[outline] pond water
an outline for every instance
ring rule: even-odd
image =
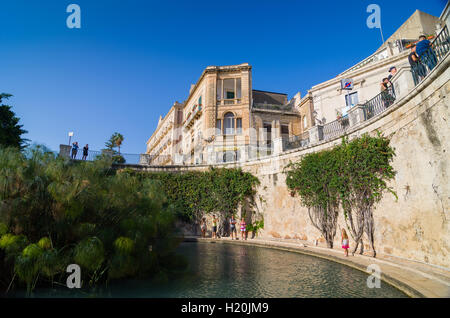
[[[172,298],[189,297],[407,297],[404,293],[382,281],[381,288],[368,288],[366,284],[368,275],[358,270],[334,262],[303,254],[267,248],[252,246],[204,242],[200,243],[182,243],[178,252],[189,259],[189,270],[187,274],[165,283],[158,283],[148,280],[129,280],[111,283],[108,288],[89,292],[65,288],[51,289],[36,289],[32,297],[131,297],[135,298],[146,297],[167,297]]]

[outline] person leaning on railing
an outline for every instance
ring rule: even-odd
[[[391,95],[393,89],[392,84],[389,80],[388,78],[383,78],[381,85],[381,91],[380,96],[381,94],[381,99],[385,108],[386,108],[393,104],[393,103],[395,99],[392,94]]]
[[[426,70],[424,65],[421,62],[416,52],[416,47],[414,43],[411,47],[411,52],[408,57],[409,64],[410,64],[413,77],[415,85],[416,85],[424,78],[426,74]]]
[[[422,62],[424,62],[428,67],[430,72],[436,65],[437,63],[437,58],[436,54],[433,49],[430,41],[426,39],[426,36],[422,35],[419,38],[419,42],[417,42],[416,47],[416,52]]]

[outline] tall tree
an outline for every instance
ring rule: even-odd
[[[114,135],[115,136],[114,140],[116,145],[117,145],[119,154],[120,156],[120,146],[122,145],[124,138],[122,134],[116,132]]]
[[[124,139],[123,135],[117,132],[115,132],[105,144],[106,148],[112,150],[114,150],[115,147],[118,147],[118,152],[120,155],[120,147],[122,144]]]
[[[0,107],[0,146],[9,147],[15,147],[21,149],[25,147],[28,140],[21,137],[24,134],[28,132],[26,130],[22,129],[23,125],[19,125],[19,121],[20,119],[16,117],[14,112],[11,110],[11,106],[2,104]],[[2,100],[10,98],[13,95],[4,93],[0,93],[0,103],[2,103]]]

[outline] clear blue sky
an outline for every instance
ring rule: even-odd
[[[145,151],[145,143],[155,128],[160,114],[164,115],[175,101],[182,101],[187,97],[190,84],[196,82],[204,68],[210,65],[227,65],[248,62],[253,66],[253,88],[287,93],[291,97],[299,90],[303,95],[312,86],[329,79],[371,54],[381,45],[379,29],[368,29],[366,7],[372,3],[380,4],[383,30],[386,39],[417,9],[439,17],[446,0],[395,1],[373,0],[323,1],[252,1],[242,0],[212,1],[62,0],[0,0],[0,91],[15,95],[10,101],[29,134],[25,136],[35,142],[42,143],[54,150],[59,150],[59,144],[68,142],[67,131],[75,131],[75,139],[82,144],[89,143],[91,149],[102,149],[105,141],[116,130],[125,136],[122,151],[126,153],[141,153]],[[67,29],[66,24],[66,6],[74,2],[81,7],[82,29]]]

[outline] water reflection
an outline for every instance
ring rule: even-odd
[[[215,243],[182,243],[178,251],[189,260],[189,269],[186,275],[171,280],[165,284],[158,284],[151,280],[131,280],[116,282],[88,293],[66,289],[40,290],[35,290],[34,297],[407,297],[403,293],[382,281],[380,289],[369,289],[366,285],[367,275],[362,272],[340,264],[311,256],[261,247]]]

